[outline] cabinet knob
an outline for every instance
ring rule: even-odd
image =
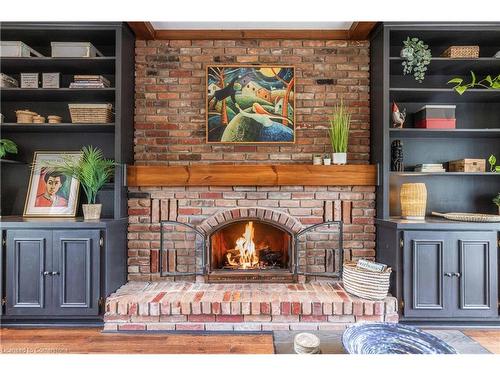
[[[61,274],[57,271],[53,271],[52,273],[51,271],[51,275],[55,276]]]
[[[454,272],[452,276],[459,278],[461,277],[461,274],[457,272]]]
[[[444,273],[444,276],[448,277],[452,277],[453,276],[452,273],[448,272]]]
[[[44,271],[43,270],[42,275],[45,276],[51,275],[51,272],[49,271]]]

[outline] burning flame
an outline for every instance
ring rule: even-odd
[[[230,253],[226,255],[228,262],[231,266],[235,266],[241,269],[249,269],[256,268],[259,263],[259,258],[256,252],[256,247],[254,241],[254,229],[253,222],[251,221],[245,225],[245,231],[242,236],[236,240],[236,245],[235,249],[240,253],[238,255],[234,255]]]

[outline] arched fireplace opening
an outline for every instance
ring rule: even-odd
[[[215,230],[209,237],[210,267],[212,271],[275,271],[290,270],[292,258],[292,235],[284,229],[264,221],[250,219],[246,220],[234,221]]]

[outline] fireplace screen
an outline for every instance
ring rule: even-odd
[[[202,232],[188,224],[170,221],[161,223],[160,276],[207,275],[209,281],[220,282],[252,281],[257,282],[290,282],[296,280],[297,275],[341,277],[343,253],[342,222],[325,222],[308,227],[297,233],[292,233],[279,224],[251,217],[243,220],[236,220],[219,226],[209,233]]]
[[[292,242],[292,238],[290,234],[284,230],[264,222],[249,221],[242,221],[234,222],[214,232],[210,237],[211,270],[265,270],[290,269],[290,255]]]

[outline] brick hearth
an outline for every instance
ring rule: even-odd
[[[398,320],[396,298],[388,297],[382,301],[371,301],[358,298],[347,294],[340,283],[320,281],[303,284],[212,284],[160,281],[162,282],[129,282],[107,298],[104,330],[194,330],[221,331],[300,330],[338,330],[358,321],[389,321],[394,322]]]

